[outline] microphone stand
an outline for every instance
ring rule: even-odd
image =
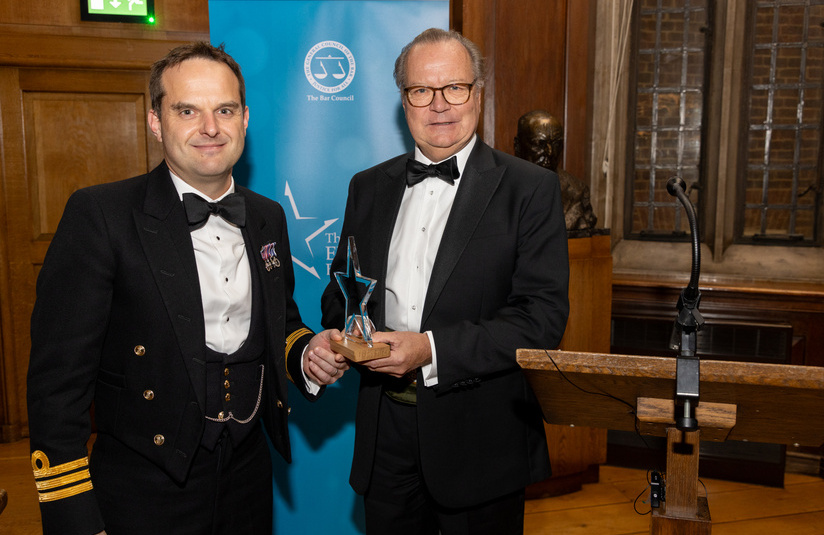
[[[700,270],[700,247],[696,216],[694,207],[686,194],[686,183],[679,177],[671,177],[666,186],[670,195],[677,197],[684,207],[689,221],[692,238],[692,267],[690,281],[681,293],[676,306],[678,311],[669,344],[669,349],[680,350],[677,360],[675,412],[676,428],[682,431],[695,431],[699,427],[694,413],[699,400],[700,361],[696,354],[697,340],[697,332],[703,326],[704,320],[698,308],[700,297],[698,285]]]

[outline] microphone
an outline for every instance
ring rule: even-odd
[[[690,281],[681,293],[676,307],[678,311],[669,344],[670,349],[679,350],[676,371],[676,428],[682,431],[696,431],[698,427],[695,411],[699,398],[700,362],[696,354],[697,340],[697,332],[703,326],[704,320],[698,308],[700,300],[700,293],[698,285],[700,273],[700,247],[697,220],[694,207],[686,194],[686,183],[678,176],[669,178],[666,189],[670,195],[677,197],[685,209],[689,222],[692,240],[692,263]]]

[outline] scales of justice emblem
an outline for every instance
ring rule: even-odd
[[[337,41],[322,41],[313,46],[306,55],[304,63],[304,74],[311,85],[316,89],[325,93],[337,93],[346,88],[353,80],[356,69],[355,57],[347,47]]]

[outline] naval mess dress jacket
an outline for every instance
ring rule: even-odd
[[[89,411],[94,400],[94,417],[98,433],[110,435],[142,455],[179,484],[184,482],[204,429],[206,384],[203,354],[205,331],[197,269],[186,215],[164,161],[147,175],[78,190],[70,197],[37,281],[37,298],[31,322],[32,343],[28,381],[28,406],[33,468],[40,495],[44,531],[94,533],[103,525],[89,476],[87,450],[91,423]],[[300,369],[300,354],[313,334],[303,323],[293,298],[294,276],[283,209],[277,203],[238,186],[247,201],[247,257],[261,280],[266,323],[265,380],[261,418],[275,447],[289,463],[291,459],[287,423],[287,375],[310,400]],[[280,265],[267,267],[260,248],[272,243]]]
[[[493,149],[479,140],[468,158],[435,261],[425,299],[421,330],[433,332],[437,355],[439,385],[428,389],[419,374],[417,384],[417,413],[421,464],[427,488],[438,503],[448,507],[469,507],[514,491],[551,475],[540,408],[516,361],[517,348],[557,348],[562,337],[568,316],[568,252],[560,186],[556,173]],[[368,304],[378,329],[385,328],[384,296],[390,242],[405,186],[405,164],[412,152],[387,161],[352,177],[341,236],[342,242],[354,235],[362,273],[379,281]],[[386,376],[358,367],[361,377],[357,409],[354,454],[350,483],[356,492],[363,494],[370,484],[380,403],[388,401],[381,391]],[[323,326],[343,326],[344,302],[334,277],[322,296]],[[338,247],[330,272],[346,271],[346,247]]]

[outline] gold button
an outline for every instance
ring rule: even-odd
[[[290,406],[287,410],[287,414],[291,414],[292,409]]]
[[[224,376],[228,376],[230,372],[229,368],[228,367],[224,369]]]
[[[231,395],[228,393],[226,393],[225,396],[225,401],[227,401],[227,402],[231,400]]]
[[[229,389],[230,387],[230,383],[227,379],[226,381],[225,379],[224,384],[225,389]]]
[[[222,411],[221,410],[218,414],[218,418],[221,419],[225,418],[224,417],[224,412]]]
[[[277,406],[280,410],[281,409],[283,408],[283,404],[281,400],[277,400]]]
[[[138,345],[134,347],[134,354],[138,356],[142,356],[145,355],[146,349],[145,351],[145,347],[141,345]]]
[[[159,446],[163,445],[165,441],[165,437],[160,434],[156,434],[158,435],[155,435],[153,440],[155,445]]]
[[[143,393],[143,397],[147,400],[153,400],[154,398],[154,392],[151,390],[145,390]]]

